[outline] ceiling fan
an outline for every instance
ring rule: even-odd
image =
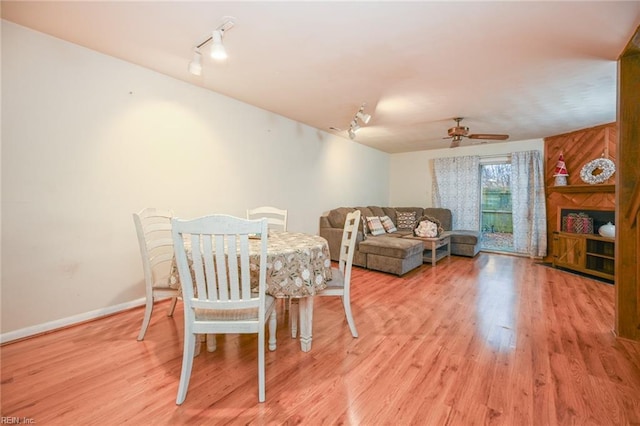
[[[509,135],[503,134],[469,134],[469,128],[465,126],[461,126],[460,123],[463,119],[463,117],[457,117],[453,119],[456,121],[456,126],[448,129],[448,136],[443,139],[452,139],[451,148],[458,147],[463,138],[475,139],[494,140],[505,140],[509,138]]]

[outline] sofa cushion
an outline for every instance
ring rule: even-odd
[[[368,207],[372,214],[372,216],[376,216],[381,217],[386,215],[382,207],[374,206],[368,206]]]
[[[380,219],[384,228],[387,233],[392,233],[397,231],[397,229],[395,225],[389,216],[381,216]]]
[[[385,229],[382,224],[379,217],[375,216],[369,216],[366,218],[367,222],[367,226],[370,233],[374,236],[381,235],[385,233]]]
[[[397,219],[396,224],[398,230],[412,230],[415,228],[417,219],[415,212],[404,212],[398,211],[396,214]]]
[[[328,220],[332,227],[337,228],[343,229],[346,221],[346,217],[348,213],[352,212],[356,209],[345,207],[342,207],[331,210],[327,216]]]
[[[478,244],[480,233],[479,231],[467,230],[457,230],[453,231],[450,231],[449,235],[452,244],[466,244],[474,246]]]
[[[389,216],[392,221],[394,224],[398,224],[397,223],[396,211],[395,208],[387,207],[383,207],[384,215]]]
[[[382,236],[378,237],[372,237],[360,243],[358,248],[360,252],[365,253],[403,259],[409,257],[418,253],[422,253],[423,249],[423,245],[421,241],[402,238],[397,238],[386,236]]]

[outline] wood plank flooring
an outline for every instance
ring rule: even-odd
[[[298,341],[291,339],[287,316],[279,305],[278,350],[266,353],[266,403],[257,403],[257,345],[255,335],[217,336],[217,352],[202,352],[195,360],[186,402],[181,406],[175,405],[182,356],[183,314],[181,302],[173,318],[166,317],[167,302],[158,303],[144,342],[136,341],[143,314],[142,308],[1,347],[1,415],[31,420],[39,425],[113,425],[126,423],[144,425],[217,424],[394,425],[619,425],[640,424],[640,343],[616,339],[612,332],[614,321],[614,286],[547,267],[528,259],[504,255],[482,253],[475,258],[450,257],[433,266],[425,265],[401,277],[353,267],[353,311],[360,338],[351,337],[339,300],[331,298],[315,299],[312,352],[301,353]]]

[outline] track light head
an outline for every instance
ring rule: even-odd
[[[212,39],[211,54],[210,52],[211,58],[217,61],[225,61],[228,57],[227,53],[222,42],[223,30],[217,29],[212,32],[212,36],[211,41]]]
[[[192,60],[189,64],[189,65],[188,69],[191,74],[198,76],[200,76],[202,72],[202,56],[200,52],[199,48],[196,47],[194,50],[194,54]]]
[[[369,114],[364,113],[363,110],[364,106],[356,113],[356,117],[361,120],[364,124],[368,124],[371,118],[371,115]]]
[[[359,125],[358,124],[356,119],[354,117],[354,120],[350,123],[350,127],[348,133],[351,140],[355,139],[356,135],[356,133],[360,130],[361,126]]]

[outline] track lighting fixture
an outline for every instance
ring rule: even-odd
[[[358,119],[364,124],[368,124],[372,115],[364,113],[365,104],[362,104],[358,111],[356,113],[353,119],[350,124],[350,127],[348,133],[351,140],[355,139],[357,131],[362,127],[358,124]]]
[[[229,17],[225,17],[222,24],[212,32],[212,35],[194,48],[194,54],[188,68],[189,72],[195,75],[201,75],[202,71],[202,57],[200,49],[208,43],[211,42],[211,47],[210,54],[211,58],[217,61],[223,61],[227,59],[227,53],[223,44],[223,40],[225,33],[235,25],[235,18]]]

